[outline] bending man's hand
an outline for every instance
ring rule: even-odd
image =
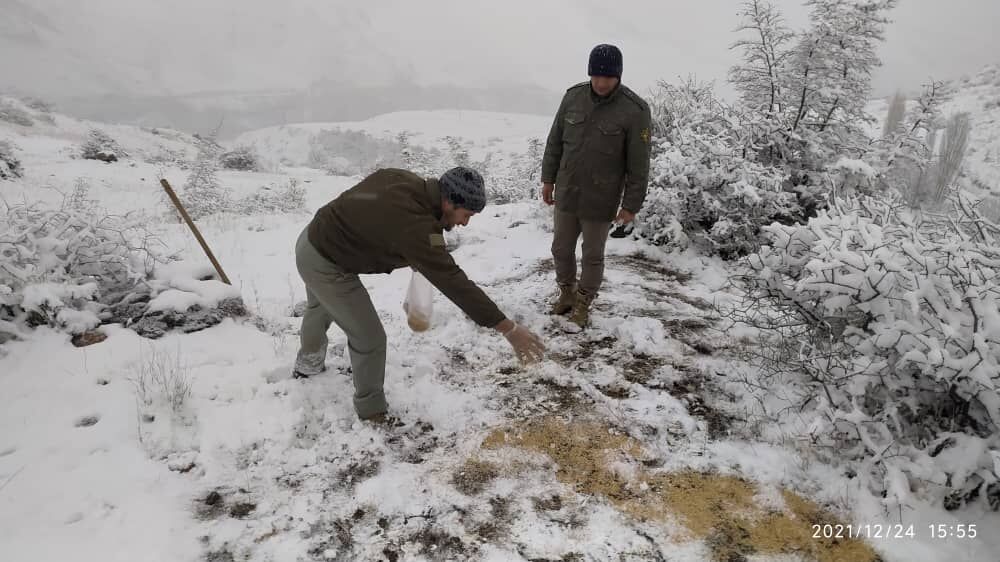
[[[514,327],[504,334],[505,337],[511,345],[519,360],[523,363],[528,364],[540,361],[544,358],[545,351],[545,347],[540,337],[521,325],[515,324]]]

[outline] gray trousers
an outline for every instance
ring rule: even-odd
[[[303,230],[298,239],[295,250],[297,268],[306,288],[307,304],[300,331],[300,347],[296,360],[296,370],[306,375],[318,374],[324,369],[328,344],[327,331],[333,322],[347,335],[355,390],[353,401],[356,412],[362,419],[387,411],[387,404],[383,390],[387,343],[386,334],[368,293],[357,274],[345,272],[334,263],[320,255],[308,240],[307,231]]]
[[[551,250],[555,266],[557,283],[562,286],[578,284],[579,291],[591,297],[596,296],[602,284],[604,272],[604,255],[611,222],[581,220],[576,214],[554,209],[554,232]],[[576,248],[582,234],[581,276],[577,284]]]

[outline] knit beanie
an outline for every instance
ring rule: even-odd
[[[448,199],[454,206],[464,208],[475,213],[482,212],[486,205],[486,195],[484,181],[481,175],[474,170],[466,167],[459,166],[451,169],[444,173],[439,180],[442,196]]]
[[[622,74],[623,66],[623,59],[622,54],[618,47],[607,44],[601,44],[594,47],[590,54],[588,69],[588,76],[613,76],[620,79]]]

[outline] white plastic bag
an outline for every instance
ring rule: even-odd
[[[433,285],[421,274],[414,269],[406,296],[403,303],[403,308],[406,313],[409,327],[416,332],[423,332],[430,328],[433,306]]]

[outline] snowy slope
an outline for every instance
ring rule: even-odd
[[[698,534],[696,521],[741,509],[755,516],[792,513],[780,489],[795,491],[856,525],[896,523],[897,514],[884,514],[873,496],[835,468],[804,460],[794,445],[754,441],[733,422],[743,405],[717,388],[725,374],[739,370],[727,352],[727,335],[713,329],[712,300],[729,298],[726,265],[691,253],[666,255],[631,240],[610,239],[606,288],[595,308],[595,328],[583,336],[566,336],[544,311],[553,288],[547,211],[533,202],[492,207],[449,237],[456,259],[508,314],[545,336],[551,354],[542,365],[519,367],[503,339],[475,326],[439,294],[431,331],[421,334],[409,331],[401,306],[409,272],[363,277],[390,337],[386,387],[392,409],[406,425],[389,431],[359,423],[352,408],[344,335],[333,327],[327,374],[305,381],[290,380],[299,320],[289,313],[304,296],[291,249],[312,211],[356,181],[309,169],[289,168],[277,173],[220,173],[220,181],[240,193],[297,177],[308,189],[307,213],[211,217],[198,224],[255,318],[226,322],[205,331],[146,341],[120,326],[105,326],[108,340],[90,347],[72,348],[66,335],[40,328],[29,341],[9,343],[0,363],[0,548],[4,561],[226,560],[711,560],[733,533]],[[179,186],[187,171],[138,159],[112,164],[72,159],[68,152],[90,124],[55,116],[55,124],[35,129],[0,125],[0,135],[20,145],[27,178],[0,184],[4,198],[48,197],[44,185],[67,186],[86,176],[110,211],[149,210],[151,228],[193,267],[208,263],[184,226],[157,219],[159,172]],[[407,128],[433,142],[444,134],[465,135],[478,148],[517,142],[547,132],[548,118],[460,112],[392,114],[356,126],[379,135]],[[904,517],[917,536],[869,541],[885,560],[993,560],[1000,549],[997,514],[982,515],[976,540],[930,540],[927,524],[968,523],[972,513],[950,513],[918,503]],[[191,383],[191,396],[174,412],[154,386],[151,406],[139,402],[136,383],[156,365],[172,366]],[[689,470],[743,477],[754,484],[745,504],[724,508],[746,490],[732,480],[708,478],[719,492],[657,503],[662,488],[697,491],[706,483]],[[108,128],[127,149],[155,153],[163,139],[140,129]],[[745,558],[757,562],[809,560],[803,552],[762,550]],[[276,147],[288,130],[253,133]],[[181,139],[168,147],[194,148]]]
[[[969,113],[972,127],[970,134],[968,149],[964,163],[965,187],[975,194],[1000,196],[1000,66],[988,66],[976,74],[948,83],[952,93],[951,99],[941,107],[944,118],[957,113]],[[874,137],[881,135],[888,104],[884,98],[870,102],[868,112],[877,119],[869,128],[869,134]],[[907,106],[912,108],[914,104],[911,98]]]
[[[982,194],[1000,196],[1000,66],[989,66],[974,76],[955,82],[956,93],[953,99],[945,106],[945,113],[960,112],[969,112],[972,123],[972,129],[969,140],[969,148],[965,162],[965,168],[970,188]]]
[[[525,152],[529,138],[545,139],[551,125],[551,116],[474,111],[442,110],[438,111],[411,111],[388,113],[361,122],[307,123],[271,127],[245,133],[234,139],[234,144],[252,145],[263,155],[272,160],[286,160],[300,166],[306,165],[310,149],[310,142],[316,134],[329,130],[360,131],[379,139],[392,140],[401,132],[410,133],[410,143],[427,148],[447,149],[446,136],[459,137],[470,143],[469,154],[473,159],[481,159],[489,151]]]
[[[28,177],[27,182],[42,181],[41,169],[51,164],[54,154],[59,162],[78,157],[80,145],[87,141],[89,132],[96,128],[106,133],[127,151],[133,160],[149,160],[169,156],[190,160],[197,154],[196,140],[189,134],[167,129],[153,129],[96,122],[74,118],[55,112],[33,109],[17,98],[0,95],[0,108],[8,107],[29,117],[32,125],[23,125],[0,120],[0,140],[8,141],[19,147]],[[100,161],[88,163],[101,165]],[[58,178],[61,174],[51,176]]]

